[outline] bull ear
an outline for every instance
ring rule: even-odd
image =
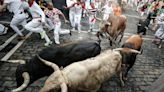
[[[30,81],[30,77],[28,73],[26,72],[25,71],[22,75],[24,79],[24,83],[19,87],[16,89],[12,90],[12,92],[19,92],[26,88],[28,85]]]
[[[68,92],[68,88],[66,84],[67,83],[63,83],[59,86],[61,87],[61,92]]]

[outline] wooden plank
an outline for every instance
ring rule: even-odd
[[[14,35],[9,38],[9,39],[5,41],[5,43],[0,46],[0,51],[6,47],[17,35],[16,32]]]
[[[2,61],[7,61],[14,53],[24,42],[26,40],[23,40],[19,41],[17,45],[6,54],[1,60]],[[29,32],[26,36],[27,39],[32,33],[33,32]]]
[[[6,24],[10,25],[10,22],[6,21],[0,21],[0,24]]]

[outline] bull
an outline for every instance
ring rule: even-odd
[[[149,16],[144,20],[140,19],[137,25],[137,34],[143,33],[142,34],[142,35],[146,35],[146,31],[148,30],[149,23],[150,25],[151,18]]]
[[[123,58],[122,63],[123,71],[124,69],[123,75],[123,79],[126,80],[127,80],[127,76],[128,72],[133,66],[136,60],[136,58],[137,54],[132,52],[129,52],[129,48],[130,49],[136,50],[141,52],[140,55],[142,52],[141,46],[143,41],[143,40],[141,36],[142,35],[135,34],[131,36],[125,41],[125,42],[122,46],[121,50],[120,48],[119,50]]]
[[[70,64],[74,62],[80,61],[88,58],[91,57],[95,56],[99,54],[101,50],[99,43],[95,42],[78,42],[80,43],[75,43],[62,46],[49,47],[45,49],[42,50],[39,54],[40,57],[51,62],[56,64],[60,67],[65,67]],[[14,90],[13,91],[13,92],[17,92],[24,89],[29,85],[40,78],[47,76],[49,76],[52,72],[53,74],[53,69],[47,66],[42,62],[41,63],[40,59],[36,56],[31,59],[31,60],[24,64],[17,66],[16,72],[16,76],[17,86],[18,88]]]
[[[126,28],[126,21],[127,21],[126,17],[122,15],[120,16],[115,16],[111,14],[108,19],[109,20],[105,21],[100,29],[100,31],[98,31],[96,35],[97,35],[98,38],[101,42],[100,36],[104,37],[103,36],[103,33],[107,33],[108,34],[108,38],[110,42],[110,45],[111,47],[113,43],[114,44],[116,45],[116,41],[119,35],[121,35],[120,39],[119,40],[118,45],[120,43],[123,37],[125,28]]]
[[[42,61],[47,65],[53,68],[54,69],[54,73],[49,76],[45,83],[43,88],[39,91],[42,92],[50,92],[54,90],[59,90],[61,86],[61,92],[77,92],[78,89],[78,91],[93,92],[97,92],[104,81],[108,79],[112,76],[117,73],[120,75],[120,80],[123,87],[124,85],[124,83],[122,79],[121,65],[122,63],[122,56],[118,50],[117,49],[115,50],[107,50],[103,52],[95,57],[78,62],[73,63],[61,70],[60,70],[58,66],[52,63],[41,58],[39,59]],[[139,51],[133,50],[128,50],[136,53],[139,53]]]

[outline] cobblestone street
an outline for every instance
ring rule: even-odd
[[[99,92],[144,92],[147,87],[157,80],[162,73],[163,72],[164,74],[164,47],[160,49],[155,45],[152,43],[153,35],[154,33],[148,29],[147,33],[148,32],[146,36],[143,36],[144,41],[142,45],[143,50],[142,54],[137,56],[137,59],[134,66],[133,67],[130,71],[128,75],[128,79],[125,84],[125,87],[121,87],[119,79],[117,75],[114,76],[107,81],[103,83],[103,84]],[[11,56],[10,60],[21,59],[28,60],[32,58],[34,56],[40,51],[44,48],[46,48],[44,45],[45,41],[40,39],[40,35],[38,34],[33,33],[17,51]],[[18,64],[7,63],[5,62],[0,62],[0,92],[9,92],[13,89],[16,88],[15,71]],[[80,33],[76,32],[72,32],[72,36],[68,35],[61,35],[60,39],[61,43],[66,43],[83,40],[88,41],[94,41],[98,40],[94,33],[89,33],[85,30],[88,30],[87,22],[88,24],[87,18],[86,18],[82,20],[82,31],[84,31]],[[137,16],[139,17],[138,13],[133,10],[129,9],[123,14],[128,17],[127,18],[127,28],[126,28],[124,37],[122,41],[122,44],[127,38],[127,37],[137,32],[137,25],[138,19],[133,16]],[[39,90],[43,85],[47,77],[46,77],[37,81],[28,87],[24,92],[38,92]],[[101,43],[101,46],[103,50],[108,49],[110,48],[108,40],[104,39],[103,39]],[[48,35],[51,39],[53,41],[54,41],[53,37],[53,31],[47,31]],[[63,23],[62,28],[70,29],[70,27],[68,24],[64,24]],[[96,24],[95,29],[99,28]],[[55,46],[54,42],[53,42],[52,46]]]

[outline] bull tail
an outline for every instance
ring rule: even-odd
[[[45,64],[48,66],[49,66],[55,70],[60,70],[60,69],[57,65],[53,63],[43,59],[38,55],[37,56],[39,59],[40,60]]]
[[[66,84],[66,81],[61,71],[60,70],[60,69],[57,65],[53,63],[43,59],[38,55],[37,56],[42,62],[48,66],[52,67],[54,70],[55,72],[55,70],[59,72],[60,73],[58,73],[61,79],[62,80],[58,80],[62,83],[60,85],[61,89],[61,92],[68,92],[68,88]],[[48,88],[47,90],[49,90]],[[41,90],[41,92],[42,92],[42,91]],[[45,91],[44,90],[44,92],[45,92]]]

